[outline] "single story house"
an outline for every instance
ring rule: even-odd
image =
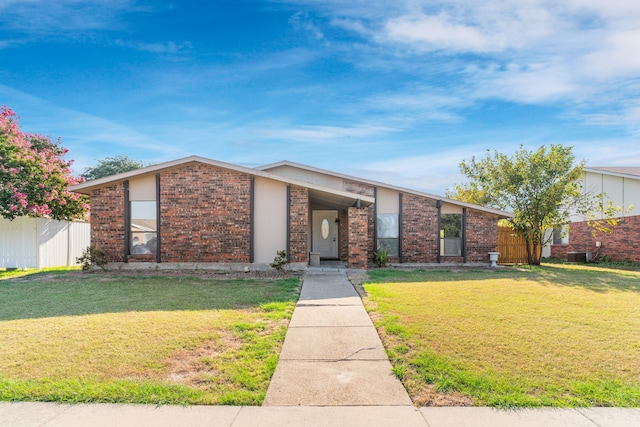
[[[586,218],[575,215],[571,218],[568,234],[563,237],[559,232],[555,234],[548,254],[542,253],[555,258],[567,259],[568,252],[586,252],[593,258],[605,255],[613,260],[640,262],[640,167],[585,167],[583,184],[585,191],[591,194],[603,194],[607,196],[603,201],[605,206],[610,199],[614,206],[622,207],[623,211],[616,216],[620,222],[613,228],[611,233],[594,232],[588,224]],[[594,219],[603,219],[602,214]]]
[[[46,218],[37,218],[22,216],[11,221],[0,217],[0,268],[21,268],[19,269],[71,266],[77,265],[76,260],[90,244],[90,225],[86,222],[57,221]]]
[[[365,268],[372,263],[376,250],[387,248],[391,261],[401,263],[488,262],[488,253],[497,250],[497,221],[511,214],[417,191],[285,161],[256,168],[243,167],[196,156],[192,156],[74,185],[70,190],[91,196],[91,243],[110,254],[114,263],[154,263],[195,264],[224,263],[230,268],[272,262],[278,250],[285,250],[292,268],[303,268],[310,262],[310,254],[319,254],[320,258],[341,260],[351,268]]]

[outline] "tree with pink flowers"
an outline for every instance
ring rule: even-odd
[[[69,220],[86,218],[89,210],[86,196],[67,191],[69,186],[83,181],[72,176],[70,168],[73,161],[62,159],[68,150],[61,145],[59,141],[55,143],[45,136],[25,133],[20,130],[18,116],[9,108],[0,106],[0,216],[12,220],[20,216],[45,217],[58,220]]]

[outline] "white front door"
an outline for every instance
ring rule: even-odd
[[[333,210],[314,210],[312,214],[312,226],[313,230],[312,235],[312,252],[319,252],[321,258],[330,258],[334,259],[338,258],[338,212]]]

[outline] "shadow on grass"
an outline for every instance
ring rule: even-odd
[[[390,269],[370,271],[367,283],[398,282],[437,282],[460,281],[485,281],[507,279],[515,281],[538,281],[542,284],[548,284],[558,286],[580,287],[596,292],[620,291],[631,292],[640,292],[640,272],[606,268],[599,268],[590,266],[547,264],[540,266],[524,266],[520,268],[508,268],[492,270],[486,269],[475,270],[471,269],[458,269],[440,270],[436,269],[408,270],[400,270]]]
[[[300,280],[296,278],[276,279],[218,279],[189,276],[127,276],[107,274],[83,274],[79,272],[45,272],[0,281],[0,321],[38,318],[138,311],[165,311],[246,309],[263,307],[275,303],[297,301],[300,289]]]

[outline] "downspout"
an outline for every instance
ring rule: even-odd
[[[290,230],[291,222],[291,189],[290,185],[287,185],[286,196],[287,203],[286,216],[286,227],[287,231],[286,238],[286,252],[287,260],[289,263],[291,259],[290,255],[291,237],[291,228]]]
[[[466,233],[467,217],[467,208],[465,207],[463,208],[462,221],[462,247],[463,263],[467,263],[467,249],[466,251],[467,243],[466,245],[467,237]]]
[[[398,247],[399,263],[403,263],[403,254],[402,250],[403,244],[403,228],[402,223],[403,201],[403,193],[399,193],[398,228],[399,228],[398,233],[399,231],[398,238]]]
[[[437,200],[436,202],[437,214],[437,237],[438,235],[437,242],[437,262],[441,264],[441,246],[442,242],[441,233],[441,214],[442,200]]]
[[[123,259],[125,263],[128,263],[128,256],[130,252],[131,216],[131,212],[129,200],[129,180],[123,182],[124,194],[124,211],[125,215],[124,246],[124,255]]]
[[[373,192],[374,200],[374,215],[373,222],[373,243],[374,253],[378,251],[378,243],[377,222],[378,224],[377,215],[378,210],[377,207],[377,187],[374,187],[374,194]]]
[[[157,219],[156,228],[156,261],[158,264],[161,263],[161,210],[160,205],[161,201],[160,196],[160,173],[156,173],[156,215]]]
[[[249,262],[254,264],[254,215],[255,207],[254,209],[255,191],[255,177],[252,175],[250,178],[250,232],[249,255]]]

